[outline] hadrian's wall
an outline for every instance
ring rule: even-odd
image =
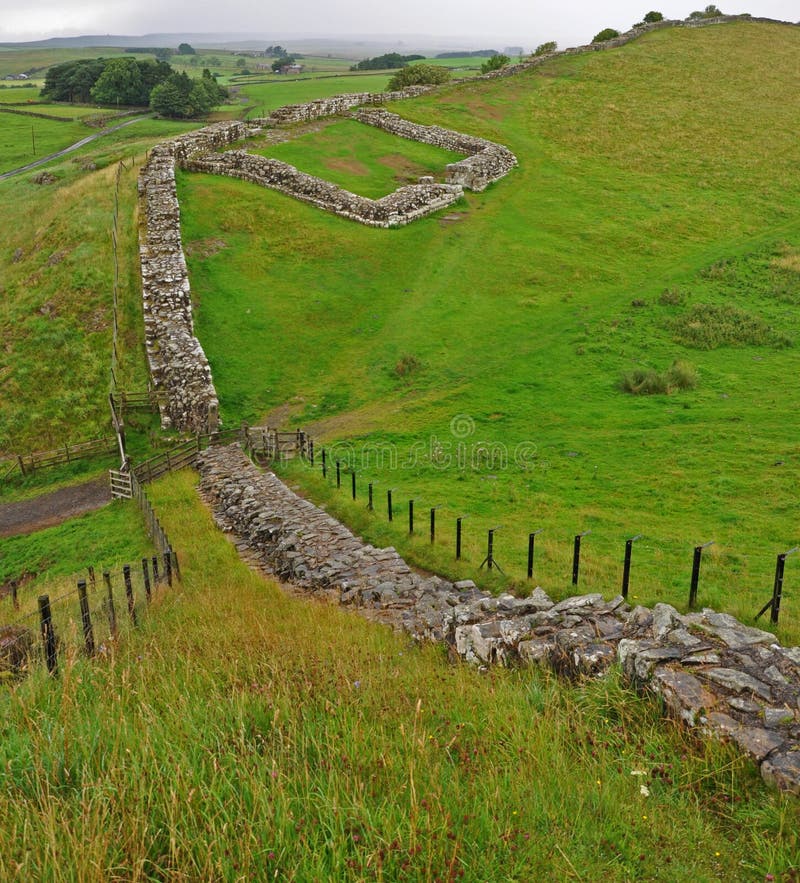
[[[368,617],[404,630],[417,639],[446,642],[455,654],[478,665],[518,663],[549,666],[565,676],[602,676],[616,661],[628,682],[659,697],[670,714],[699,733],[732,741],[759,765],[763,777],[783,789],[800,794],[800,648],[781,648],[773,634],[743,625],[731,616],[709,610],[683,615],[667,604],[630,608],[621,596],[606,602],[599,593],[574,597],[555,603],[539,588],[526,598],[484,593],[470,581],[454,582],[414,573],[393,548],[381,549],[365,544],[331,516],[295,494],[273,474],[259,471],[237,446],[211,448],[200,455],[201,491],[221,528],[234,534],[237,549],[249,562],[311,594],[350,607]]]
[[[219,404],[206,355],[194,334],[190,287],[181,236],[180,213],[175,181],[175,165],[191,170],[232,176],[274,189],[346,218],[375,227],[402,226],[451,205],[463,195],[463,187],[479,190],[506,174],[516,163],[516,158],[503,146],[436,127],[402,126],[398,116],[375,111],[369,122],[391,131],[471,155],[465,161],[447,166],[448,183],[438,183],[428,177],[377,200],[361,197],[324,180],[303,173],[288,164],[242,151],[219,151],[265,127],[320,118],[345,112],[352,106],[372,105],[422,94],[431,87],[414,87],[400,93],[357,93],[283,108],[249,126],[241,122],[221,123],[179,137],[155,147],[139,178],[142,218],[140,252],[147,357],[154,386],[168,394],[161,410],[162,426],[195,433],[213,432],[219,426]]]
[[[219,425],[219,405],[208,362],[200,343],[194,335],[190,287],[181,236],[180,213],[175,181],[176,161],[197,151],[215,149],[247,135],[247,127],[238,122],[213,126],[161,144],[153,149],[138,179],[141,211],[140,251],[146,350],[151,376],[155,387],[168,393],[161,410],[162,426],[197,433],[213,432]]]
[[[369,226],[386,228],[404,225],[451,205],[463,196],[462,186],[436,183],[433,179],[423,179],[417,184],[405,186],[378,200],[365,198],[343,189],[330,182],[304,173],[284,162],[240,151],[228,151],[218,154],[206,154],[183,163],[183,167],[189,170],[236,177],[286,194],[322,209]]]

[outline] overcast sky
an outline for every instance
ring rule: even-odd
[[[691,10],[705,7],[706,0],[660,3],[649,6],[646,0],[566,0],[560,3],[531,0],[306,0],[299,2],[229,0],[208,6],[189,0],[0,0],[0,41],[26,40],[85,34],[131,34],[189,32],[257,33],[284,37],[290,35],[319,36],[349,34],[424,34],[447,36],[502,37],[508,44],[523,45],[527,50],[546,40],[556,39],[562,48],[588,42],[596,32],[608,26],[626,30],[650,9],[657,9],[669,18],[685,18]],[[717,4],[725,13],[743,13],[793,21],[800,19],[800,0],[753,0],[732,4],[723,0]]]

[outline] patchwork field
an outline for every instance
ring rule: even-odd
[[[520,77],[458,87],[392,108],[408,118],[485,136],[511,147],[521,167],[485,194],[467,196],[454,215],[387,232],[367,229],[240,182],[186,174],[179,180],[200,337],[211,361],[227,423],[264,421],[276,408],[288,426],[302,425],[336,448],[365,484],[394,488],[400,505],[413,496],[419,511],[446,501],[440,523],[470,513],[470,563],[455,568],[451,547],[431,550],[424,535],[408,541],[402,519],[392,531],[339,496],[337,506],[372,538],[391,541],[423,563],[474,575],[485,553],[486,529],[502,523],[495,552],[510,581],[523,584],[528,531],[542,527],[537,578],[549,591],[568,592],[573,534],[587,530],[581,586],[611,594],[619,588],[624,540],[638,533],[633,580],[635,601],[686,604],[693,546],[714,540],[704,559],[700,601],[748,618],[769,598],[776,554],[796,544],[796,504],[791,491],[800,477],[793,417],[797,409],[798,327],[797,311],[800,186],[795,171],[797,98],[780,87],[791,78],[800,34],[786,27],[737,24],[701,31],[660,31],[617,51],[556,60]],[[633,395],[622,388],[637,372],[663,374],[678,360],[694,387],[661,395]],[[800,637],[800,603],[786,582],[785,637]],[[327,501],[330,495],[306,472],[292,476]],[[759,78],[752,73],[768,53],[771,64]],[[321,146],[316,171],[331,159]],[[286,149],[315,151],[310,140]]]

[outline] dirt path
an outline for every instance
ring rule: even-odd
[[[28,534],[44,528],[56,525],[70,518],[101,508],[109,503],[111,499],[108,476],[101,477],[83,484],[70,486],[27,500],[0,505],[0,538]]]

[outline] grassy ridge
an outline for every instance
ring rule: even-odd
[[[153,489],[168,530],[183,554],[184,585],[159,600],[139,633],[130,637],[107,662],[66,664],[59,683],[35,678],[0,696],[3,738],[0,742],[0,874],[51,880],[61,871],[82,879],[127,878],[263,879],[492,880],[566,879],[755,880],[789,869],[797,851],[796,806],[762,787],[751,766],[715,746],[702,747],[662,720],[654,706],[608,681],[568,689],[536,671],[494,671],[484,676],[463,665],[447,665],[437,648],[414,648],[400,636],[332,608],[289,598],[248,571],[195,504],[191,475],[179,475]]]
[[[685,604],[693,545],[714,538],[703,569],[701,601],[749,617],[769,596],[776,553],[797,544],[790,488],[800,480],[800,463],[788,415],[796,411],[800,326],[793,303],[800,280],[794,261],[800,244],[798,151],[793,132],[800,99],[777,88],[791,78],[799,35],[795,28],[741,24],[712,29],[661,31],[618,51],[557,60],[519,78],[461,86],[396,108],[407,117],[482,135],[510,145],[521,167],[484,194],[468,196],[458,208],[460,222],[428,220],[400,230],[372,231],[240,182],[190,175],[179,178],[186,242],[217,244],[189,258],[201,337],[211,361],[226,420],[263,420],[279,405],[291,425],[307,425],[325,440],[353,440],[362,487],[372,479],[423,506],[447,502],[452,515],[470,512],[478,535],[500,522],[498,557],[515,581],[525,574],[519,548],[528,530],[543,526],[541,580],[551,592],[567,592],[572,535],[589,527],[584,588],[615,592],[625,537],[645,533],[634,563],[637,600]],[[619,385],[632,368],[666,370],[677,358],[692,365],[700,378],[696,389],[669,396],[630,396]],[[720,346],[707,347],[713,309],[722,310],[733,335]],[[397,467],[357,454],[364,443],[397,452]],[[500,446],[526,455],[514,469],[491,455]],[[467,436],[455,437],[452,420],[469,416]],[[468,468],[456,464],[459,443],[467,445]],[[769,58],[766,83],[753,73]],[[713,96],[706,72],[715,69]]]

